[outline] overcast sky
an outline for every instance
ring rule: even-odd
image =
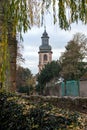
[[[62,30],[57,26],[59,25],[55,25],[55,27],[52,23],[48,22],[47,24],[46,22],[46,30],[48,34],[49,38],[49,43],[52,47],[53,54],[52,56],[52,60],[56,60],[59,59],[60,56],[63,51],[64,53],[65,47],[66,46],[68,41],[69,41],[73,38],[73,34],[76,34],[78,32],[85,34],[87,37],[87,24],[86,26],[79,22],[79,24],[72,24],[71,29],[70,31],[66,31]],[[39,54],[38,56],[39,47],[41,44],[41,37],[44,31],[44,27],[43,26],[39,28],[37,27],[32,27],[27,33],[23,34],[23,38],[24,40],[22,44],[23,44],[24,48],[22,52],[24,59],[25,57],[25,63],[21,65],[28,68],[29,68],[34,75],[38,73],[38,64]]]

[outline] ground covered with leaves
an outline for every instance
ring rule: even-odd
[[[86,129],[87,121],[87,115],[76,111],[71,111],[67,109],[67,110],[59,108],[48,102],[42,102],[36,103],[31,101],[24,98],[22,98],[14,94],[9,93],[0,91],[0,130],[84,130]]]

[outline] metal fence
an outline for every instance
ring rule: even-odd
[[[64,82],[61,83],[61,96],[79,96],[79,81],[72,80],[70,81],[66,81],[66,83]]]

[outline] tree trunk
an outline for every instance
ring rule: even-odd
[[[9,56],[10,70],[10,90],[14,92],[16,91],[16,65],[17,51],[17,42],[16,37],[12,37],[12,35],[9,35],[8,38],[8,44]]]
[[[4,87],[3,86],[3,77],[2,79],[3,75],[3,71],[2,73],[3,69],[2,71],[3,61],[3,56],[4,58],[3,49],[2,42],[3,28],[3,20],[4,16],[3,11],[3,5],[2,7],[3,3],[3,0],[0,0],[0,88]]]
[[[5,8],[3,3],[5,2],[9,2],[8,1],[2,0],[0,0],[0,49],[1,47],[0,54],[0,80],[1,84],[3,83],[8,84],[5,86],[9,87],[7,86],[10,85],[10,91],[13,91],[13,93],[16,89],[16,65],[17,49],[17,43],[16,36],[13,37],[12,34],[13,29],[12,20],[10,19],[7,21],[5,22],[8,22],[8,25],[6,26],[7,27],[6,29],[6,33],[4,29],[6,27],[4,25],[3,27],[5,20],[7,19],[4,19],[4,12]],[[8,64],[5,62],[9,62],[9,69],[8,69],[6,64]],[[5,49],[3,49],[2,43],[4,43]],[[8,54],[6,54],[6,53],[8,49]],[[3,76],[3,79],[6,79],[4,80],[2,80],[2,79]],[[3,67],[4,65],[4,69],[2,69]],[[8,83],[9,81],[9,85]],[[11,74],[8,74],[9,73]]]

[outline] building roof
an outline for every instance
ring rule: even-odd
[[[51,46],[49,45],[41,45],[39,48],[40,52],[51,52]]]
[[[45,29],[44,32],[41,38],[45,38],[43,37],[48,38],[50,37],[48,35]]]
[[[49,37],[46,31],[46,29],[45,29],[43,34],[42,35],[41,39],[42,37],[42,45],[40,45],[39,50],[39,52],[51,52],[51,48],[52,49],[50,45],[49,44]]]

